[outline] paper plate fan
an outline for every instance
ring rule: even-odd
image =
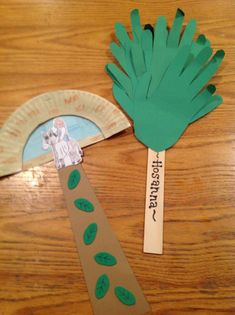
[[[79,140],[82,147],[95,143],[111,136],[129,127],[130,125],[127,119],[124,115],[115,105],[103,98],[97,95],[91,93],[78,90],[60,90],[62,91],[49,92],[35,97],[26,102],[15,111],[4,124],[0,131],[0,176],[7,175],[18,172],[26,168],[35,166],[52,160],[52,154],[46,154],[39,156],[35,159],[28,160],[23,167],[23,152],[28,139],[36,128],[47,121],[58,116],[79,116],[91,122],[96,125],[100,132],[94,136],[87,137]]]

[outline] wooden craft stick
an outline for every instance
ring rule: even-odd
[[[113,233],[106,217],[90,185],[81,165],[69,166],[58,170],[61,184],[64,194],[71,223],[85,278],[93,309],[95,315],[137,315],[146,314],[150,308],[132,271],[116,237]]]
[[[148,253],[157,254],[163,254],[163,233],[164,193],[164,180],[165,158],[165,150],[158,153],[148,148],[147,180],[146,187],[145,219],[144,236],[144,252]]]

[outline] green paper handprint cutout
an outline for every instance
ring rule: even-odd
[[[146,145],[156,151],[161,151],[173,145],[179,138],[193,117],[200,109],[200,104],[197,103],[197,95],[204,85],[216,71],[224,55],[222,51],[218,51],[198,76],[198,73],[202,68],[204,64],[209,58],[212,52],[210,48],[208,47],[201,51],[199,54],[188,67],[184,69],[185,62],[189,56],[190,47],[183,47],[166,72],[158,87],[153,93],[152,98],[145,99],[141,97],[135,102],[134,119],[134,127],[137,138]]]
[[[116,34],[120,44],[111,44],[111,51],[124,71],[122,71],[114,64],[107,65],[106,69],[113,81],[113,92],[116,99],[134,122],[134,129],[136,137],[148,147],[156,151],[160,151],[170,147],[177,141],[188,125],[206,114],[222,103],[222,97],[218,95],[213,95],[216,89],[213,85],[209,85],[206,89],[202,90],[217,70],[224,56],[224,51],[219,51],[210,59],[212,52],[209,42],[204,35],[200,35],[195,42],[193,38],[196,28],[196,21],[192,20],[188,23],[181,37],[180,37],[184,15],[181,10],[178,9],[171,29],[168,33],[165,17],[159,17],[154,30],[154,37],[149,29],[143,30],[138,17],[138,11],[134,10],[131,15],[132,29],[135,34],[131,40],[120,23],[116,27]]]

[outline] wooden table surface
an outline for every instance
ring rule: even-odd
[[[184,314],[235,314],[235,155],[235,85],[235,0],[133,1],[117,0],[113,1],[57,0],[0,0],[0,125],[20,105],[31,97],[44,92],[71,88],[85,90],[96,93],[114,102],[111,90],[111,81],[104,71],[105,64],[112,59],[107,47],[114,36],[113,25],[118,20],[129,26],[129,13],[132,8],[140,8],[143,23],[154,23],[157,15],[165,15],[171,24],[177,7],[185,10],[187,22],[190,18],[198,19],[198,32],[206,33],[215,49],[222,48],[226,51],[226,57],[222,67],[213,81],[224,98],[223,105],[199,121],[190,126],[176,145],[166,152],[165,195],[164,256],[147,255],[142,253],[146,165],[147,149],[136,140],[131,129],[121,134],[85,149],[85,170],[149,302],[154,314],[169,315]],[[76,249],[56,170],[52,163],[1,179],[0,187],[0,315],[91,315],[92,311]]]

